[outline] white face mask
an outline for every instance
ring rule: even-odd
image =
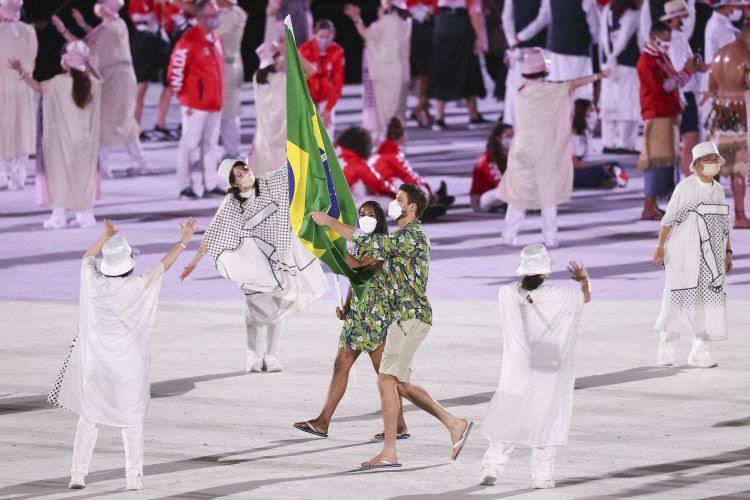
[[[721,164],[720,162],[712,162],[710,163],[704,162],[700,165],[702,165],[702,172],[704,176],[710,177],[714,177],[718,174],[720,170]]]
[[[730,14],[728,17],[729,17],[730,21],[735,22],[739,20],[742,16],[742,11],[739,9],[735,8]]]
[[[596,127],[598,117],[596,113],[592,112],[586,118],[586,124],[588,129],[593,131]]]
[[[501,146],[507,150],[509,150],[510,146],[511,146],[512,138],[504,137],[501,140]]]
[[[670,41],[665,41],[658,38],[657,37],[654,41],[654,45],[656,49],[660,52],[664,54],[667,54],[669,50],[670,45]]]
[[[362,231],[368,234],[372,233],[375,229],[377,225],[377,220],[373,217],[367,216],[363,216],[359,218],[359,226]]]
[[[237,185],[242,189],[247,189],[252,188],[255,184],[255,176],[249,169],[239,182],[238,180]]]
[[[394,220],[398,221],[404,214],[403,210],[399,204],[398,200],[393,199],[395,200],[391,201],[388,207],[388,215]]]

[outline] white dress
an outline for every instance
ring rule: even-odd
[[[573,402],[575,347],[584,301],[582,291],[552,284],[544,284],[532,292],[520,289],[520,282],[515,282],[500,288],[499,297],[501,333],[503,338],[503,349],[500,381],[482,426],[482,434],[490,441],[526,445],[530,447],[560,446],[567,444]],[[533,305],[527,301],[526,296],[532,297]]]
[[[30,73],[34,70],[38,44],[35,30],[31,25],[20,22],[0,22],[0,110],[0,161],[8,160],[33,154],[36,146],[36,119],[33,90],[19,78],[18,73],[6,66],[9,57],[19,58],[24,71]]]
[[[273,72],[268,75],[268,84],[258,84],[254,75],[253,82],[255,95],[256,117],[256,128],[251,152],[247,164],[254,174],[258,176],[285,168],[287,163],[286,148],[287,133],[286,110],[286,75],[282,72]]]
[[[726,313],[726,297],[725,252],[729,229],[728,207],[722,187],[717,182],[705,183],[694,174],[679,183],[671,198],[661,224],[672,228],[665,246],[665,261],[666,277],[661,309],[655,326],[657,330],[706,338],[710,340],[719,340],[727,338]]]
[[[247,19],[247,14],[241,7],[236,6],[220,9],[219,13],[220,21],[219,27],[216,31],[221,39],[222,51],[224,59],[224,101],[222,111],[222,119],[239,117],[241,112],[241,89],[244,79],[244,70],[241,52],[241,44]]]
[[[116,427],[130,427],[139,425],[144,419],[150,399],[149,368],[151,337],[164,269],[162,262],[139,276],[122,278],[108,277],[97,271],[95,257],[88,257],[82,261],[81,273],[79,330],[49,398],[50,403],[78,413],[91,422]]]

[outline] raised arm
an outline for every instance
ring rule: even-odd
[[[74,19],[80,28],[88,35],[93,29],[85,20],[81,12],[77,9],[73,8],[71,12]]]
[[[584,298],[584,303],[588,303],[591,299],[591,289],[589,277],[587,271],[581,262],[581,264],[571,261],[568,266],[568,270],[571,274],[571,279],[580,283],[581,283],[581,288]]]
[[[351,241],[353,238],[355,229],[322,212],[312,212],[311,217],[316,224],[322,226],[326,226],[333,231],[344,237],[347,241]]]
[[[100,254],[103,246],[109,238],[115,235],[118,231],[110,219],[104,219],[104,232],[97,240],[84,254],[82,259],[86,259],[86,258],[91,256],[95,257]]]
[[[179,276],[179,280],[182,281],[192,273],[195,269],[200,261],[207,252],[207,246],[205,240],[203,240],[200,245],[197,251],[192,260],[183,270]]]
[[[611,75],[611,69],[607,68],[600,72],[595,74],[577,78],[567,82],[571,93],[576,89],[594,82],[600,79],[607,78]]]
[[[190,218],[184,223],[180,223],[180,239],[161,260],[165,272],[173,265],[179,255],[187,248],[187,244],[190,240],[197,227],[197,222],[195,218]]]
[[[357,31],[363,40],[366,39],[367,32],[367,28],[364,23],[361,17],[361,11],[359,7],[355,5],[351,4],[346,4],[344,7],[344,14],[352,19],[357,30]]]
[[[62,21],[57,15],[53,15],[51,19],[53,24],[60,34],[64,37],[67,42],[73,42],[79,39],[73,35],[66,27]]]
[[[40,93],[42,92],[42,88],[41,84],[32,77],[30,73],[26,72],[23,68],[21,63],[18,59],[14,58],[9,58],[7,62],[7,66],[12,69],[18,72],[19,78],[25,82],[31,87],[33,91]]]

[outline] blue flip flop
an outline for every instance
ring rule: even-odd
[[[363,470],[390,469],[403,467],[401,463],[391,463],[384,460],[380,460],[376,462],[380,465],[366,466],[361,466],[360,469]]]
[[[301,431],[315,435],[319,437],[326,438],[329,436],[325,433],[317,431],[309,421],[305,421],[303,424],[307,427],[303,427],[302,425],[293,425],[293,427]]]
[[[399,440],[403,440],[408,439],[411,437],[411,433],[400,433],[402,434],[397,434],[396,439]],[[377,441],[383,441],[384,439],[384,433],[378,433],[373,436],[373,439]]]

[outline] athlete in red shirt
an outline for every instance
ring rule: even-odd
[[[501,180],[502,175],[507,165],[507,156],[513,135],[513,128],[506,124],[500,124],[493,129],[488,138],[486,148],[478,160],[473,170],[472,177],[472,182],[469,195],[473,212],[486,212],[500,207],[505,204],[497,198],[495,191]]]

